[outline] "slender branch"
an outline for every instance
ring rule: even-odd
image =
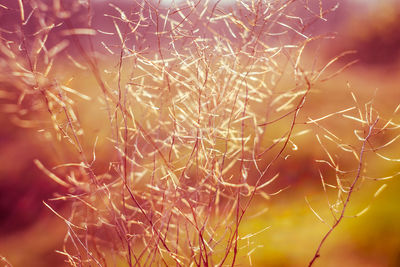
[[[351,197],[354,192],[354,188],[361,176],[362,167],[363,165],[363,161],[366,150],[366,146],[370,137],[372,136],[372,132],[379,119],[379,116],[370,127],[367,135],[364,139],[362,145],[359,156],[359,162],[356,176],[353,181],[351,185],[342,209],[339,217],[322,239],[311,261],[310,261],[308,266],[311,267],[314,263],[320,256],[320,251],[323,245],[331,234],[340,223],[344,217],[347,208]]]

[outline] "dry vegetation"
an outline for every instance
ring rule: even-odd
[[[235,265],[239,260],[251,264],[251,254],[257,246],[250,239],[258,233],[241,233],[240,227],[253,201],[267,201],[272,195],[265,190],[272,183],[279,180],[279,171],[273,167],[291,155],[291,151],[298,149],[295,138],[305,135],[314,140],[326,155],[315,163],[320,169],[320,178],[333,219],[323,218],[309,206],[320,220],[329,225],[329,231],[323,238],[309,266],[320,256],[320,250],[326,239],[344,218],[352,196],[367,180],[384,180],[395,176],[374,178],[367,167],[374,169],[373,161],[399,162],[386,155],[384,149],[397,141],[399,126],[395,120],[399,106],[388,119],[379,117],[372,100],[362,104],[352,92],[348,96],[355,104],[317,118],[312,114],[302,114],[303,108],[315,85],[337,75],[353,62],[337,67],[337,61],[349,53],[344,53],[322,64],[316,57],[311,65],[307,55],[319,41],[330,39],[330,35],[312,35],[309,26],[324,20],[338,6],[320,1],[239,1],[233,4],[199,0],[167,5],[153,2],[107,3],[103,9],[96,8],[92,1],[69,1],[20,0],[13,4],[0,4],[1,11],[12,23],[1,25],[1,96],[18,100],[7,104],[10,119],[21,127],[38,129],[45,146],[53,146],[60,154],[57,166],[46,166],[40,158],[35,161],[36,166],[54,182],[65,188],[44,204],[68,226],[64,246],[58,251],[71,266],[105,266],[122,263],[128,266],[212,266]],[[68,212],[53,208],[56,201],[68,202]],[[346,121],[346,129],[331,127],[329,121]],[[74,149],[66,150],[66,143]]]

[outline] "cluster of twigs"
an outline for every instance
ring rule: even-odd
[[[314,36],[307,30],[310,24],[324,20],[327,13],[336,8],[316,1],[240,1],[231,4],[201,0],[178,3],[157,3],[145,1],[130,3],[108,3],[100,13],[92,1],[56,1],[32,0],[28,2],[20,0],[13,6],[1,5],[2,11],[19,16],[18,21],[2,29],[0,48],[2,55],[3,82],[12,77],[13,87],[18,94],[19,111],[15,115],[15,122],[25,127],[39,127],[49,139],[72,144],[74,159],[70,162],[62,162],[52,171],[38,159],[34,162],[50,179],[64,187],[66,193],[55,197],[52,201],[67,201],[70,205],[70,214],[64,215],[52,208],[50,201],[43,203],[65,222],[68,228],[63,249],[59,251],[72,266],[93,265],[103,266],[123,260],[130,266],[172,265],[183,266],[235,265],[240,254],[251,259],[252,248],[249,241],[252,234],[241,233],[239,227],[252,200],[257,197],[268,199],[269,195],[263,190],[279,176],[270,167],[287,155],[288,146],[296,149],[293,138],[308,131],[295,131],[299,115],[314,84],[336,74],[326,75],[326,69],[342,56],[336,57],[321,69],[303,70],[302,61],[308,45],[329,36]],[[385,129],[399,127],[391,120],[377,130],[378,119],[370,109],[369,113],[353,119],[361,124],[366,133],[355,131],[362,147],[342,145],[318,122],[326,118],[308,120],[304,125],[316,125],[328,132],[327,138],[356,157],[359,164],[349,186],[343,185],[342,171],[327,150],[329,160],[325,162],[335,170],[337,185],[333,186],[339,193],[340,213],[327,236],[341,221],[350,198],[362,176],[363,158],[371,139]],[[80,121],[80,111],[83,105],[91,105],[95,110],[100,104],[103,108],[95,111],[94,121],[109,121],[103,130],[108,138],[91,143],[85,133],[90,132],[89,126]],[[96,170],[96,143],[108,143],[112,146],[106,172]],[[73,88],[74,79],[65,76],[70,70],[83,73],[80,77],[92,77],[91,88]],[[45,110],[52,120],[24,120],[20,118],[30,109]],[[341,115],[360,108],[353,108],[326,116]],[[324,189],[331,185],[323,180]],[[313,261],[319,256],[319,247]]]

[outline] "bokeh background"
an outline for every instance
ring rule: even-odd
[[[53,165],[56,152],[53,147],[43,146],[43,137],[35,128],[25,124],[14,115],[12,82],[1,84],[0,99],[0,254],[15,266],[65,266],[64,257],[54,252],[61,249],[66,228],[63,222],[44,206],[43,202],[63,190],[40,172],[32,160],[40,158],[44,164]],[[343,65],[355,59],[359,61],[339,75],[320,85],[318,89],[325,94],[312,94],[305,107],[308,113],[318,115],[345,108],[351,102],[349,86],[364,101],[374,98],[375,107],[383,114],[390,114],[400,102],[400,5],[398,1],[340,0],[338,9],[330,14],[327,22],[316,25],[313,31],[336,33],[336,38],[323,43],[311,57],[318,56],[320,61],[328,60],[346,50],[357,50],[355,54],[349,55],[339,62]],[[252,255],[253,266],[306,266],[327,229],[311,212],[304,198],[307,197],[315,209],[324,213],[327,209],[319,178],[318,170],[313,162],[321,153],[316,147],[315,140],[299,139],[296,144],[300,147],[282,167],[280,180],[268,189],[271,193],[285,187],[282,192],[267,201],[254,202],[250,212],[267,211],[255,219],[245,220],[241,228],[243,232],[256,232],[268,226],[272,226],[252,239],[259,246]],[[364,184],[363,190],[355,193],[348,214],[355,214],[370,204],[370,209],[363,215],[357,218],[346,218],[329,239],[323,249],[316,266],[400,266],[400,181],[398,176],[390,180]],[[374,167],[381,176],[389,175],[400,171],[399,165],[379,163]],[[16,11],[0,9],[0,27],[4,28],[17,15]],[[400,146],[397,141],[387,153],[399,158]],[[388,185],[378,197],[373,197],[375,191],[384,184]],[[332,120],[332,127],[345,127],[340,122]],[[63,204],[56,202],[54,208],[63,210]],[[101,9],[102,2],[92,2]],[[246,266],[247,259],[242,259],[242,266]],[[399,123],[399,115],[393,119]],[[330,95],[328,100],[324,95]],[[6,264],[0,261],[0,266]]]

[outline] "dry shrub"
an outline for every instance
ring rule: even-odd
[[[95,3],[90,1],[55,1],[33,0],[28,2],[20,0],[15,3],[1,6],[4,20],[12,23],[2,26],[0,49],[1,53],[1,81],[11,81],[18,97],[15,123],[25,127],[38,127],[46,142],[62,152],[57,166],[47,167],[38,158],[34,163],[53,181],[66,188],[67,194],[59,194],[44,204],[66,223],[68,230],[63,248],[59,251],[72,266],[91,265],[105,266],[123,261],[129,266],[154,265],[201,266],[235,264],[239,254],[247,255],[251,261],[252,246],[246,245],[252,234],[243,236],[238,229],[250,204],[255,198],[269,200],[265,188],[279,178],[279,172],[272,168],[297,148],[293,138],[306,134],[316,137],[328,159],[319,161],[328,165],[327,174],[320,172],[324,190],[338,192],[335,204],[328,203],[335,221],[320,245],[342,220],[350,198],[367,174],[363,162],[367,153],[391,160],[376,151],[395,141],[395,136],[383,144],[374,145],[378,136],[399,128],[394,121],[380,118],[370,102],[364,107],[355,100],[355,106],[318,118],[300,112],[316,82],[324,81],[336,75],[349,64],[335,71],[332,67],[346,52],[320,66],[307,62],[306,52],[322,39],[330,39],[330,35],[314,35],[309,26],[324,20],[338,6],[319,1],[241,1],[231,4],[199,0],[167,4],[144,1]],[[322,124],[326,121],[336,117],[351,119],[356,139],[346,140]],[[70,208],[67,215],[52,208],[52,201],[67,201]],[[25,113],[35,110],[40,113],[35,117],[23,118]],[[331,151],[338,151],[347,155],[333,156]],[[345,160],[346,169],[341,169],[340,160]],[[319,247],[311,264],[319,255]]]

